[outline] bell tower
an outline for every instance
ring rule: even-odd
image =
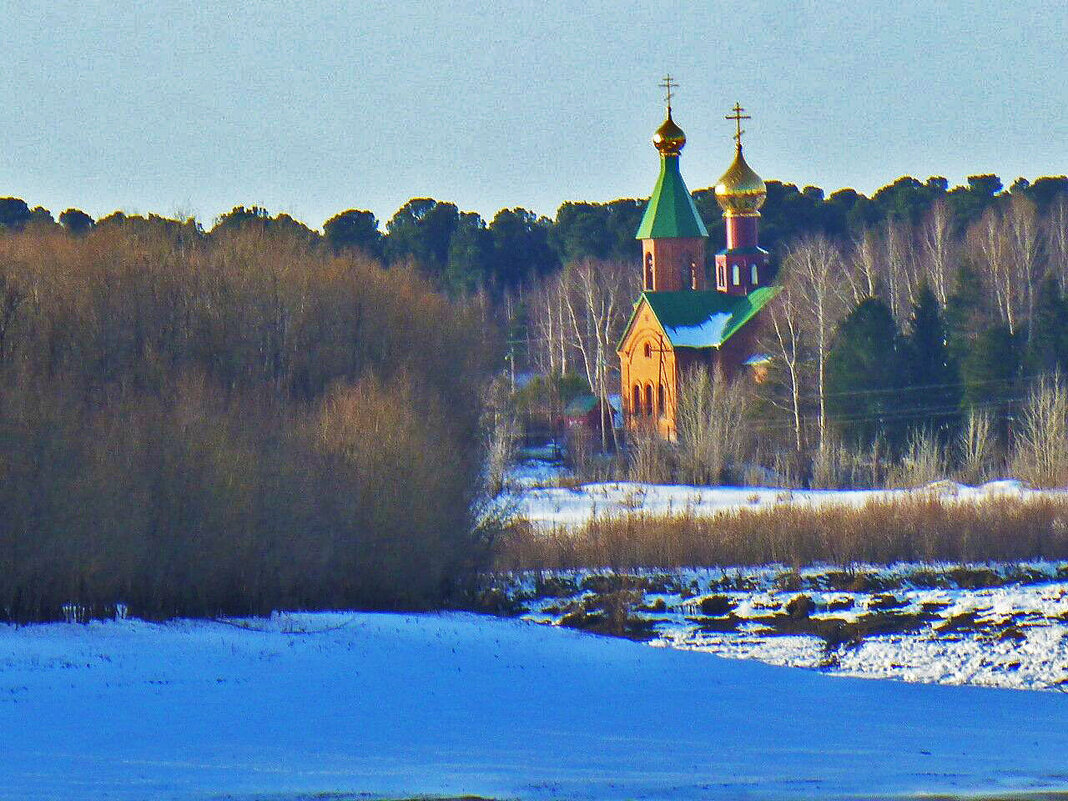
[[[736,153],[734,161],[715,186],[714,192],[717,202],[723,210],[726,224],[726,248],[717,253],[715,259],[715,285],[717,290],[734,295],[746,295],[771,281],[768,252],[759,246],[758,229],[759,211],[766,198],[766,185],[757,173],[750,168],[743,157],[741,121],[752,117],[741,113],[746,110],[736,103],[732,113],[725,118],[736,122]]]
[[[672,91],[677,85],[668,74],[660,85],[666,90],[667,118],[654,134],[652,142],[660,154],[660,173],[636,235],[642,243],[642,289],[647,292],[707,290],[705,263],[705,242],[708,235],[680,173],[679,158],[686,141],[685,132],[673,121],[671,103]]]

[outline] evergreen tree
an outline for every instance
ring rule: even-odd
[[[921,288],[917,301],[913,308],[903,349],[903,355],[907,364],[908,386],[902,396],[902,404],[909,412],[917,414],[916,424],[938,430],[948,428],[956,419],[960,398],[957,369],[950,356],[946,328],[937,298],[926,282]]]
[[[455,295],[469,293],[485,288],[492,268],[493,254],[493,239],[481,216],[473,212],[464,212],[460,214],[458,223],[450,238],[444,277],[447,288]]]
[[[950,362],[961,365],[973,342],[980,332],[987,329],[991,323],[981,279],[972,265],[964,261],[960,267],[956,279],[954,290],[947,300],[945,315]]]
[[[512,288],[530,279],[556,271],[560,265],[559,257],[549,244],[549,234],[552,225],[551,221],[522,208],[499,210],[489,225],[489,230],[492,235],[494,252],[492,272],[496,285],[501,288]]]
[[[400,208],[386,224],[387,234],[385,245],[385,252],[389,262],[394,263],[411,257],[430,276],[440,278],[446,269],[452,236],[460,223],[460,212],[455,204],[427,198],[413,198]]]
[[[20,198],[7,197],[0,199],[0,230],[19,231],[32,219],[32,213],[25,201]]]
[[[361,251],[374,258],[381,258],[383,247],[383,236],[379,229],[378,220],[371,211],[351,209],[336,215],[325,222],[323,226],[325,237],[336,254],[349,249]]]
[[[860,303],[840,324],[828,355],[827,370],[827,404],[829,418],[846,440],[857,446],[866,447],[880,434],[893,443],[902,439],[900,393],[905,376],[898,333],[890,309],[881,299],[869,298]]]
[[[961,363],[960,372],[962,387],[962,403],[965,409],[984,407],[1003,417],[1007,414],[1009,406],[1013,400],[1019,375],[1020,360],[1016,341],[1005,325],[999,325],[986,329],[978,334],[967,349]]]
[[[92,217],[79,209],[73,208],[69,208],[60,214],[59,221],[64,228],[73,235],[80,236],[87,234],[94,227],[95,223]]]
[[[1057,280],[1051,276],[1044,280],[1037,294],[1031,337],[1025,359],[1026,371],[1031,375],[1051,373],[1055,371],[1068,372],[1068,305],[1062,295]]]

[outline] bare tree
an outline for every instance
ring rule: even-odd
[[[906,320],[916,299],[920,282],[915,256],[915,251],[911,227],[905,222],[892,218],[887,220],[885,234],[882,240],[884,251],[884,273],[886,277],[887,299],[894,318],[901,324]]]
[[[796,297],[796,289],[787,285],[765,311],[765,323],[762,334],[762,346],[773,353],[783,368],[788,401],[786,408],[792,419],[795,453],[801,453],[803,448],[802,429],[803,424],[801,407],[804,358],[803,311]]]
[[[1026,314],[1028,339],[1031,335],[1036,289],[1044,276],[1040,274],[1039,260],[1040,234],[1035,204],[1023,195],[1013,194],[1003,217],[1003,228],[1009,254],[1008,269],[1012,284],[1019,289],[1017,293],[1018,301]]]
[[[818,409],[819,449],[823,451],[827,441],[826,379],[826,362],[830,347],[833,329],[845,311],[843,279],[845,271],[841,253],[837,245],[823,234],[802,239],[787,250],[783,263],[784,285],[790,288],[801,312],[800,318],[804,323],[812,342],[815,354]]]
[[[983,481],[990,474],[991,464],[995,456],[996,446],[993,417],[988,410],[972,409],[969,413],[959,437],[959,453],[961,466],[960,473],[961,479],[967,483],[977,484]]]
[[[614,446],[618,445],[609,402],[610,376],[615,372],[615,348],[630,310],[630,301],[637,294],[636,275],[631,266],[620,262],[598,262],[587,260],[569,265],[560,276],[563,290],[563,299],[573,344],[577,351],[592,392],[599,398],[601,411],[601,445],[606,449],[610,431]]]
[[[544,281],[528,293],[530,314],[529,331],[532,360],[541,373],[549,375],[563,375],[568,372],[569,364],[568,352],[570,339],[565,321],[565,306],[563,296],[563,285],[557,275]]]
[[[868,229],[854,241],[846,277],[852,292],[852,301],[855,306],[867,298],[876,296],[879,282],[880,266],[879,252],[880,248],[878,236],[873,230]]]
[[[712,373],[702,364],[686,372],[680,385],[677,415],[677,427],[680,467],[684,478],[694,484],[707,484],[721,481],[728,466],[738,464],[743,454],[745,439],[745,417],[746,395],[739,382],[729,382],[718,365]]]
[[[1012,461],[1013,472],[1019,477],[1037,486],[1050,487],[1064,485],[1068,479],[1068,391],[1061,376],[1056,375],[1051,378],[1043,377],[1030,393],[1018,428]]]
[[[1017,311],[1019,288],[1014,283],[1015,275],[1009,264],[1010,260],[1007,239],[1004,235],[1001,215],[996,207],[991,206],[969,230],[967,236],[968,248],[974,261],[983,271],[993,294],[996,307],[1002,320],[1008,327],[1010,334],[1015,334],[1018,323],[1018,315]]]
[[[957,241],[953,231],[952,218],[947,205],[943,199],[939,198],[933,204],[921,227],[919,237],[925,273],[931,287],[942,306],[946,305],[957,259]]]

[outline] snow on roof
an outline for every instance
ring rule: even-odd
[[[722,342],[724,338],[724,332],[731,319],[731,314],[723,312],[713,313],[699,324],[674,327],[665,326],[665,331],[672,345],[676,347],[707,347]]]
[[[701,348],[720,347],[757,314],[781,289],[777,286],[760,287],[748,295],[730,295],[716,290],[698,291],[644,292],[625,330],[621,343],[630,331],[642,301],[647,303],[663,329],[673,347]]]

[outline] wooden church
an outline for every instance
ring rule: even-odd
[[[678,387],[687,370],[697,365],[719,366],[729,378],[737,377],[754,358],[755,316],[779,291],[771,282],[768,252],[759,246],[758,231],[759,210],[767,196],[764,182],[744,161],[741,142],[743,110],[737,103],[730,117],[737,124],[735,159],[713,189],[726,221],[726,247],[715,255],[712,286],[704,264],[708,234],[681,175],[678,158],[687,140],[681,128],[672,120],[670,78],[664,82],[668,90],[666,119],[651,140],[660,154],[660,173],[635,237],[642,242],[643,291],[626,326],[618,348],[625,420],[628,427],[653,426],[664,438],[675,439]]]

